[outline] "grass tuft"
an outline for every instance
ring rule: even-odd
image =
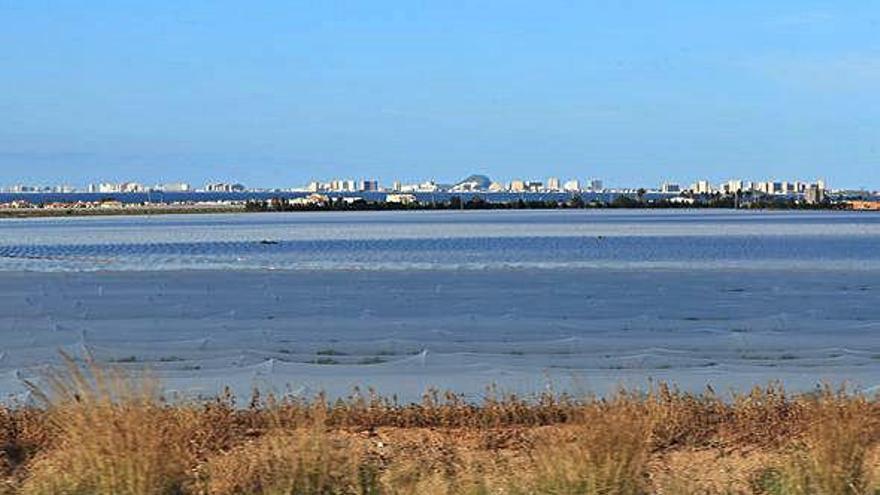
[[[48,394],[34,387],[34,392],[44,401],[46,409],[46,425],[53,440],[48,443],[46,450],[35,456],[28,469],[28,475],[21,488],[21,493],[28,495],[57,494],[86,494],[93,493],[127,495],[166,494],[178,493],[187,475],[186,470],[191,461],[186,454],[187,431],[175,409],[166,409],[159,406],[158,384],[155,380],[127,378],[120,373],[109,371],[93,364],[82,370],[70,357],[64,356],[67,363],[66,372],[52,372],[47,376],[50,386]]]
[[[567,495],[584,494],[637,495],[647,492],[647,465],[652,427],[652,417],[645,414],[644,405],[627,395],[621,395],[608,403],[603,403],[585,410],[575,425],[559,430],[552,430],[541,440],[535,453],[535,467],[531,482],[522,483],[528,488],[521,493],[533,493]]]
[[[825,389],[813,401],[807,413],[808,423],[803,438],[779,469],[773,493],[784,495],[836,494],[843,495],[861,495],[872,493],[871,470],[867,463],[870,447],[876,440],[876,423],[876,417],[871,414],[872,405],[862,397],[853,397],[842,392],[838,393]]]

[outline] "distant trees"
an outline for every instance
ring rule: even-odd
[[[285,198],[275,198],[267,200],[251,200],[246,203],[245,211],[258,212],[283,211],[345,211],[420,210],[487,210],[510,209],[590,209],[613,208],[625,209],[644,208],[659,209],[702,208],[803,209],[829,209],[842,208],[828,201],[820,204],[810,205],[792,198],[760,197],[725,195],[720,193],[691,197],[694,203],[683,201],[674,201],[667,198],[648,199],[645,189],[640,189],[634,194],[617,194],[610,201],[597,198],[592,199],[588,202],[580,195],[572,195],[568,200],[548,199],[527,200],[522,197],[503,202],[489,201],[485,196],[477,195],[466,197],[455,195],[451,196],[445,201],[403,203],[379,201],[370,201],[360,198],[333,198],[323,203],[308,203],[292,201]]]
[[[613,201],[610,204],[611,207],[616,208],[637,208],[643,205],[642,201],[638,201],[627,195],[622,194],[615,197]]]
[[[578,194],[574,196],[568,201],[567,206],[570,208],[584,208],[586,205],[581,195]]]

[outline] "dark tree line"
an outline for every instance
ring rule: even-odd
[[[326,202],[306,204],[292,202],[284,198],[275,198],[268,200],[249,200],[246,205],[246,210],[256,212],[285,211],[389,211],[412,210],[518,210],[541,209],[656,209],[712,208],[737,209],[835,209],[843,207],[827,201],[817,204],[809,204],[790,198],[752,197],[719,194],[695,196],[676,201],[665,199],[646,199],[645,192],[641,192],[634,195],[619,194],[611,201],[599,200],[595,199],[587,201],[580,195],[575,195],[566,200],[528,200],[521,198],[505,202],[491,202],[480,196],[474,196],[464,199],[457,195],[443,201],[401,203],[380,201],[368,201],[361,198],[346,201],[342,198],[332,198]]]

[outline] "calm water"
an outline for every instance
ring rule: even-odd
[[[687,389],[740,389],[778,379],[794,389],[809,389],[824,381],[875,390],[880,377],[880,215],[830,212],[505,211],[501,212],[362,212],[3,220],[0,229],[0,394],[22,394],[21,378],[38,378],[41,364],[57,362],[57,349],[159,374],[168,389],[186,396],[212,395],[227,384],[244,394],[253,386],[305,395],[321,390],[343,396],[357,385],[416,400],[427,387],[449,388],[477,398],[489,383],[520,393],[554,390],[604,392],[619,385],[644,387],[652,380],[670,380]]]
[[[657,212],[557,211],[505,212],[391,212],[235,215],[12,220],[0,224],[0,270],[24,270],[43,271],[219,269],[229,270],[296,269],[322,270],[481,269],[543,268],[547,269],[653,267],[680,268],[713,268],[877,269],[879,260],[880,216],[868,214],[823,213]]]

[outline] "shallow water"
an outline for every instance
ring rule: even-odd
[[[253,387],[309,395],[321,390],[344,396],[356,385],[414,401],[428,387],[450,388],[476,398],[492,383],[504,390],[527,394],[547,390],[604,393],[619,385],[645,387],[652,380],[670,380],[691,391],[710,385],[721,391],[781,380],[792,389],[807,390],[824,381],[872,390],[880,381],[880,215],[824,212],[767,213],[654,211],[507,211],[499,212],[368,212],[7,220],[0,224],[0,394],[22,395],[21,379],[38,377],[41,365],[58,361],[58,348],[82,358],[87,354],[136,370],[150,367],[172,393],[188,397],[214,394],[227,384],[243,395]]]

